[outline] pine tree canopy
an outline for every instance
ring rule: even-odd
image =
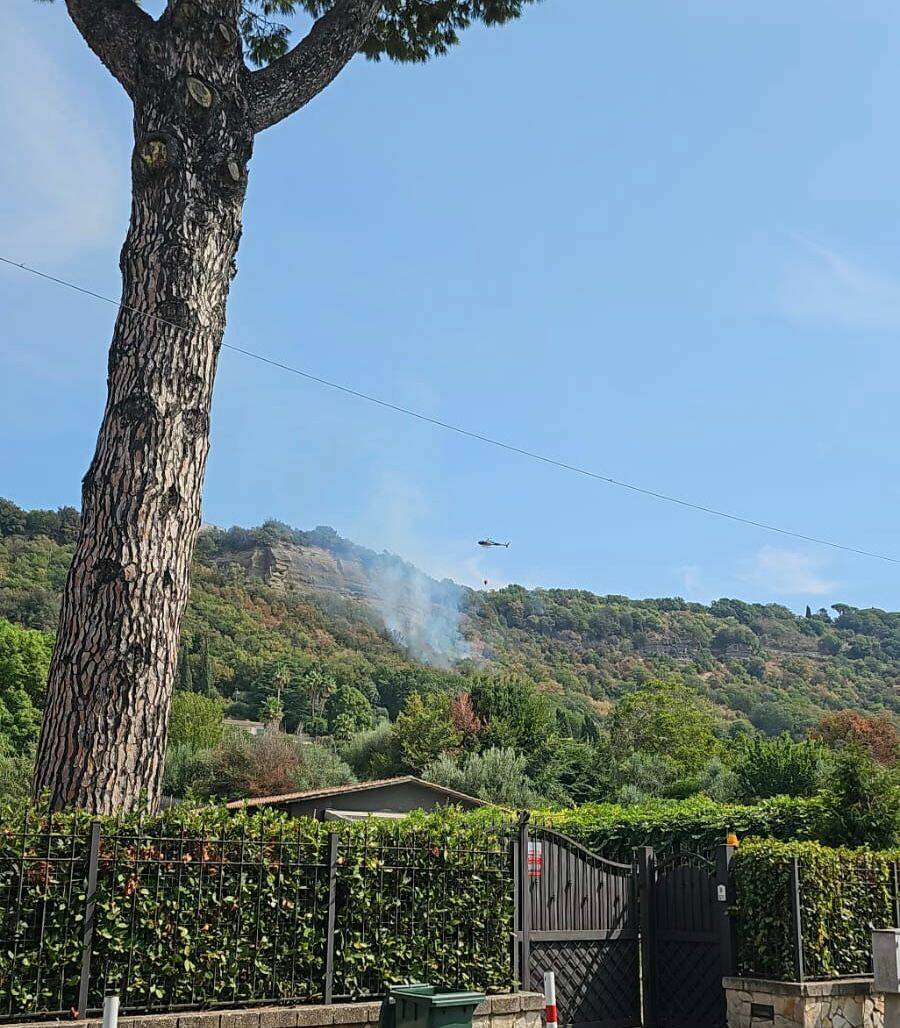
[[[368,58],[377,60],[384,56],[396,61],[422,62],[435,55],[443,54],[459,41],[459,33],[475,22],[491,25],[501,25],[520,16],[526,3],[533,3],[537,0],[385,0],[372,32],[362,49]],[[280,19],[302,11],[318,18],[334,6],[334,0],[245,0],[241,25],[248,56],[254,63],[263,64],[283,54],[289,45],[290,28]]]
[[[501,25],[519,17],[525,6],[539,0],[384,0],[373,30],[360,49],[369,59],[378,60],[384,57],[401,62],[424,62],[433,56],[443,54],[459,41],[459,33],[478,21],[489,26]],[[256,66],[263,66],[285,54],[292,44],[291,17],[305,14],[319,18],[337,5],[340,0],[243,0],[240,27],[248,60]]]

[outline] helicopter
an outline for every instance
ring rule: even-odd
[[[510,544],[509,542],[501,543],[502,542],[497,542],[489,538],[478,540],[478,545],[484,547],[502,547],[509,548]]]

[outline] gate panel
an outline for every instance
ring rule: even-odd
[[[653,965],[655,1021],[656,1028],[726,1028],[725,998],[722,983],[723,972],[722,923],[724,904],[719,898],[716,864],[699,854],[678,853],[656,866],[652,903],[653,941],[650,958]]]
[[[639,1028],[641,1021],[640,968],[637,897],[633,867],[605,860],[558,833],[540,829],[524,834],[520,845],[527,848],[527,860],[522,861],[523,895],[523,987],[541,988],[544,971],[555,971],[559,1025],[568,1028]]]

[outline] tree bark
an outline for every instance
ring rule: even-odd
[[[241,213],[254,134],[300,107],[333,79],[363,43],[382,0],[338,0],[296,48],[265,72],[251,75],[244,63],[238,27],[241,0],[171,0],[159,22],[148,17],[130,0],[65,0],[73,23],[134,101],[133,198],[129,231],[121,256],[123,296],[110,350],[107,402],[93,459],[83,482],[81,530],[64,591],[35,770],[34,795],[54,809],[76,807],[102,813],[159,805],[169,709],[177,669],[181,618],[188,598],[190,564],[199,527],[214,375],[225,324],[225,308],[241,231]]]
[[[95,454],[83,482],[82,526],[64,592],[56,647],[52,661],[34,782],[35,796],[47,796],[51,808],[80,807],[99,813],[157,804],[161,788],[169,704],[177,667],[180,622],[188,598],[190,562],[200,522],[201,491],[209,443],[210,406],[217,358],[225,324],[225,309],[241,228],[241,216],[252,137],[244,93],[246,77],[236,30],[237,3],[223,0],[221,20],[186,2],[153,27],[141,41],[141,80],[135,90],[135,142],[131,220],[121,259],[123,297],[108,361],[108,396]]]

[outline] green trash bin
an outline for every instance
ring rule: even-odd
[[[483,993],[469,991],[441,992],[431,986],[418,983],[409,985],[391,987],[382,1007],[380,1022],[381,1028],[471,1028],[473,1012],[486,999]]]

